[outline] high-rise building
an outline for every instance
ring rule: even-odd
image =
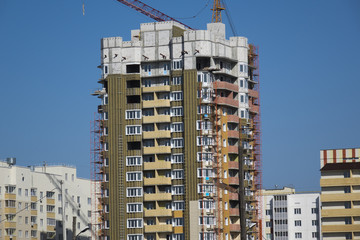
[[[322,226],[322,239],[326,240],[351,239],[360,239],[360,159],[360,148],[350,148],[346,149],[329,149],[320,151],[321,173],[320,185],[321,187],[321,200],[322,208],[321,212]]]
[[[261,183],[259,93],[257,48],[249,44],[245,37],[225,37],[225,25],[221,23],[207,24],[207,30],[190,30],[175,22],[142,23],[139,30],[131,30],[131,41],[125,41],[120,37],[103,38],[101,42],[101,88],[93,93],[103,100],[98,110],[102,118],[95,120],[93,130],[93,157],[94,179],[103,183],[98,192],[102,204],[103,224],[99,228],[99,237],[106,239],[146,240],[243,239],[256,239],[260,233],[258,196]]]
[[[320,240],[320,227],[321,229],[320,220],[320,193],[295,193],[295,189],[293,188],[284,187],[283,189],[271,189],[262,191],[263,215],[263,239],[270,240],[282,240],[309,239]]]
[[[46,166],[36,167],[32,166],[28,167],[16,166],[13,158],[9,158],[7,162],[0,161],[0,239],[8,240],[35,239],[45,240],[48,239],[60,240],[65,239],[72,239],[74,234],[73,229],[73,222],[75,225],[75,234],[87,228],[91,222],[91,184],[89,179],[77,178],[75,167],[59,166]],[[91,235],[91,231],[86,231],[81,234],[81,239],[90,239]]]

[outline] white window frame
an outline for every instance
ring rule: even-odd
[[[184,154],[174,154],[172,155],[171,156],[171,163],[184,163]]]
[[[126,197],[142,197],[143,195],[143,188],[139,187],[127,187],[126,192]],[[128,191],[135,191],[135,192],[134,196],[133,194],[129,194],[130,192]]]
[[[185,186],[183,185],[175,185],[171,186],[171,191],[172,195],[184,195],[185,193]],[[180,190],[181,189],[183,190]]]
[[[170,116],[174,117],[177,116],[183,116],[183,107],[173,107],[171,108],[170,109]]]
[[[126,176],[126,180],[127,182],[138,181],[142,181],[143,178],[142,173],[141,171],[136,171],[132,172],[127,172]],[[129,175],[132,174],[136,174],[136,180],[129,179]],[[140,176],[140,178],[137,177]]]
[[[142,156],[127,156],[126,159],[126,166],[142,166]]]
[[[183,122],[173,122],[175,123],[171,123],[170,128],[172,133],[173,132],[183,132],[184,130],[184,126]]]
[[[173,77],[172,80],[172,85],[182,85],[183,80],[181,75],[180,77],[179,75],[179,77]]]
[[[141,109],[134,109],[130,110],[126,110],[125,113],[125,118],[126,120],[133,119],[140,119],[142,118],[142,114]]]
[[[143,203],[139,202],[135,202],[133,203],[127,203],[127,213],[132,213],[143,212]],[[135,209],[134,211],[132,210]]]
[[[172,138],[171,141],[171,148],[183,148],[184,146],[184,139],[182,138]]]
[[[175,169],[177,170],[172,170],[171,173],[171,179],[184,179],[184,170],[182,169]]]
[[[127,219],[127,228],[143,228],[143,219],[141,218],[131,218]],[[135,226],[130,226],[130,222],[133,221],[134,221],[135,225],[134,223]]]
[[[183,95],[184,95],[182,91],[173,91],[175,92],[171,92],[170,97],[170,101],[182,101],[184,97]]]
[[[172,70],[178,70],[183,68],[183,60],[181,59],[177,59],[179,60],[173,60],[172,63]]]
[[[141,135],[142,133],[142,126],[140,125],[126,125],[126,135]]]
[[[143,240],[143,235],[141,234],[128,234],[127,236],[127,240]]]

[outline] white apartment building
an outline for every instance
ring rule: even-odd
[[[304,239],[308,240],[313,239],[320,239],[321,227],[319,210],[320,208],[320,193],[295,193],[295,189],[285,187],[282,189],[262,190],[262,205],[263,239],[270,240],[293,240]]]
[[[0,161],[0,239],[9,240],[34,239],[52,239],[56,240],[65,239],[72,239],[73,234],[73,217],[76,217],[76,234],[88,227],[91,222],[91,180],[78,178],[76,175],[76,168],[65,166],[54,166],[28,167],[16,166],[14,159],[8,159],[8,162]],[[91,235],[91,231],[86,231],[81,234],[81,239],[89,239]],[[63,220],[65,224],[65,230],[62,226]]]

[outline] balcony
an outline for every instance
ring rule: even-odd
[[[171,178],[169,177],[156,177],[154,178],[144,178],[144,186],[153,185],[171,185]]]
[[[155,147],[144,147],[143,150],[143,154],[159,154],[166,153],[170,154],[171,152],[171,147],[169,146],[159,146]]]
[[[16,200],[16,194],[10,193],[5,193],[4,199],[7,200]]]
[[[47,198],[46,200],[46,204],[49,205],[55,205],[55,199]]]
[[[156,162],[144,162],[144,170],[163,169],[171,169],[171,162],[162,161],[158,161]]]
[[[162,100],[155,100],[147,101],[143,101],[143,108],[147,108],[160,107],[170,107],[170,100],[168,99],[164,99],[166,100],[160,99]]]
[[[323,225],[322,223],[321,229],[323,233],[340,232],[351,232],[358,231],[360,228],[360,224],[356,224],[338,225]]]
[[[249,96],[255,98],[259,98],[259,92],[254,90],[249,89],[248,92]]]
[[[228,146],[228,153],[233,153],[238,154],[239,153],[238,146]]]
[[[141,92],[140,88],[127,88],[126,91],[126,95],[129,96],[136,95],[140,95],[141,93]]]
[[[227,120],[228,122],[232,122],[239,123],[239,117],[236,115],[227,115]]]
[[[144,124],[149,123],[159,123],[170,122],[171,120],[171,119],[170,115],[157,115],[153,116],[143,116],[143,122]]]
[[[147,139],[162,138],[171,138],[171,131],[151,131],[149,132],[143,132],[143,139]]]
[[[229,184],[235,185],[239,185],[239,177],[229,177],[228,180],[229,180]]]
[[[230,98],[231,97],[222,97],[218,96],[216,97],[214,102],[221,105],[225,105],[238,108],[239,104],[238,100]]]
[[[238,193],[229,193],[228,196],[229,194],[229,199],[232,200],[238,200]]]
[[[320,179],[320,186],[323,187],[340,186],[347,186],[356,185],[360,185],[360,178],[331,178],[329,179]]]
[[[240,224],[230,224],[229,226],[230,232],[240,232]]]
[[[257,105],[249,104],[250,106],[250,112],[257,113],[259,113],[259,106]]]
[[[360,201],[360,193],[348,193],[344,194],[321,194],[320,197],[322,202],[329,202],[346,201]]]
[[[144,194],[144,201],[159,201],[172,200],[172,194],[170,193],[156,193],[154,194]]]
[[[238,92],[239,88],[236,84],[234,84],[227,82],[221,81],[217,81],[213,83],[214,89],[223,89],[235,92]]]
[[[239,162],[237,161],[229,161],[228,164],[228,168],[231,169],[239,169]]]
[[[172,215],[172,210],[170,209],[158,209],[154,210],[144,210],[144,216],[147,217],[163,216],[167,216],[171,217]]]
[[[165,85],[163,86],[159,86],[147,87],[143,87],[142,90],[143,93],[156,92],[170,92],[170,85]]]
[[[240,215],[239,210],[239,208],[230,208],[229,211],[230,216],[239,216]]]
[[[165,225],[145,225],[145,233],[149,233],[156,232],[156,233],[163,232],[172,232],[172,225],[168,224],[168,225],[163,224]]]
[[[226,132],[228,133],[227,134],[229,138],[234,138],[239,139],[239,131],[231,130],[230,130]]]
[[[4,228],[16,228],[16,222],[5,222],[4,224]]]
[[[360,216],[360,208],[356,208],[354,209],[328,209],[326,210],[322,209],[321,212],[321,217],[353,217]]]

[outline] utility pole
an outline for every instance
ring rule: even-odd
[[[65,195],[64,197],[63,187],[64,181],[62,180],[60,180],[61,190],[61,199],[62,215],[62,226],[63,240],[67,240],[66,232],[65,217],[65,212],[64,201]]]
[[[76,218],[77,220],[76,216],[73,216],[72,232],[73,235],[72,240],[76,240],[76,220],[77,222]]]

